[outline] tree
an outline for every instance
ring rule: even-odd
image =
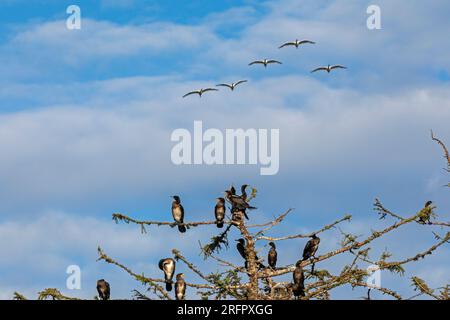
[[[329,299],[332,290],[341,286],[362,287],[367,289],[366,299],[370,299],[371,290],[376,290],[395,299],[405,299],[400,294],[391,289],[371,284],[367,279],[371,276],[371,272],[364,268],[359,267],[358,263],[368,263],[375,266],[380,270],[386,270],[398,275],[404,274],[405,266],[425,258],[450,241],[449,222],[436,221],[435,206],[429,201],[415,214],[405,216],[395,213],[384,206],[380,200],[376,199],[373,208],[382,220],[393,220],[380,230],[372,230],[368,236],[364,237],[342,232],[341,246],[332,251],[306,258],[294,257],[291,265],[272,268],[264,265],[264,261],[259,259],[255,244],[260,241],[276,242],[302,238],[308,239],[326,232],[352,219],[351,215],[346,215],[308,234],[298,234],[275,237],[266,236],[267,232],[281,223],[293,210],[288,210],[271,221],[261,224],[249,224],[245,218],[245,209],[234,210],[231,218],[224,222],[226,227],[206,245],[199,247],[205,260],[213,260],[226,269],[222,272],[206,274],[198,267],[191,262],[177,249],[172,250],[173,257],[178,263],[182,263],[201,279],[201,283],[186,282],[186,286],[204,299],[243,299],[256,300],[293,299],[296,292],[299,299]],[[416,254],[401,260],[390,260],[392,255],[386,251],[377,259],[371,258],[370,252],[375,241],[411,224],[418,224],[426,228],[432,228],[435,240],[431,247],[425,248]],[[165,279],[148,277],[132,270],[109,256],[99,246],[98,250],[99,260],[117,266],[134,278],[147,286],[148,291],[144,293],[134,290],[134,299],[164,299],[171,300],[174,296],[164,288]],[[218,254],[229,247],[228,235],[231,228],[236,228],[244,240],[244,248],[245,266],[239,266],[220,258]],[[449,299],[449,283],[433,290],[419,277],[414,276],[410,280],[417,293],[414,297],[425,296],[435,299]],[[144,234],[150,226],[179,227],[180,223],[156,221],[139,221],[122,214],[116,213],[112,216],[114,221],[138,225]],[[350,261],[343,265],[339,273],[333,274],[327,270],[314,268],[320,262],[333,259],[345,253],[352,255]],[[297,266],[304,273],[305,285],[300,287],[301,294],[297,292],[299,288],[296,283],[277,281],[281,276],[293,273]],[[38,299],[77,299],[62,295],[57,289],[46,289],[39,293]],[[438,143],[443,150],[447,165],[446,171],[450,173],[450,158],[448,150],[443,142],[431,133],[432,140]],[[183,222],[182,225],[188,229],[210,225],[215,225],[216,221]],[[19,293],[15,293],[14,299],[23,300],[27,298]],[[253,200],[257,195],[254,188],[247,201]]]

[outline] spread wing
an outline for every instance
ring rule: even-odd
[[[296,46],[296,43],[294,42],[289,42],[282,44],[279,48],[279,49],[289,46]]]
[[[311,71],[311,73],[314,73],[318,71],[325,71],[329,70],[325,67],[320,67],[318,68],[317,68]]]
[[[200,95],[200,91],[196,90],[194,91],[192,91],[184,95],[183,98],[184,98],[190,95],[196,94]]]
[[[206,88],[202,90],[204,91],[202,92],[215,91],[220,91],[218,89],[212,88]]]
[[[249,66],[256,64],[264,64],[264,62],[260,60],[255,60],[257,61],[254,61],[250,63],[249,62]]]
[[[347,69],[347,67],[340,65],[335,65],[330,68],[331,70],[336,69]]]
[[[303,40],[299,42],[299,45],[306,44],[317,44],[313,41],[307,40]]]
[[[283,64],[279,61],[275,60],[268,60],[267,63],[270,64],[274,63],[279,64]]]
[[[247,82],[247,80],[239,80],[239,81],[235,83],[235,87],[240,84]]]
[[[223,83],[221,84],[215,85],[218,86],[227,87],[231,89],[232,89],[232,86],[228,84]]]

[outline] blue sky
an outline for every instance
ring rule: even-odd
[[[448,36],[448,1],[378,1],[382,11],[382,30],[369,31],[366,27],[368,1],[169,1],[104,0],[100,1],[34,1],[10,0],[0,3],[0,180],[0,298],[9,298],[16,289],[32,296],[43,287],[65,288],[65,268],[72,263],[82,266],[83,290],[66,294],[92,298],[96,278],[112,279],[113,296],[127,298],[136,284],[116,269],[95,262],[97,245],[102,245],[110,255],[121,259],[138,271],[159,276],[156,262],[178,246],[199,265],[198,248],[187,245],[213,236],[215,229],[194,230],[167,243],[167,230],[157,229],[145,236],[131,226],[112,224],[111,213],[121,212],[145,219],[169,219],[170,195],[180,193],[189,219],[197,220],[211,214],[215,199],[231,183],[248,183],[258,188],[257,210],[254,219],[262,222],[292,207],[297,209],[284,226],[274,230],[274,234],[310,231],[347,213],[355,215],[354,225],[343,226],[359,234],[368,234],[371,228],[382,227],[371,208],[376,196],[398,213],[415,213],[429,198],[437,204],[441,220],[449,220],[450,203],[441,151],[429,138],[431,127],[443,140],[450,141],[450,64]],[[193,120],[203,120],[205,128],[280,128],[280,170],[277,175],[261,177],[256,166],[196,167],[174,166],[170,160],[170,133],[179,127],[192,130]],[[385,275],[387,285],[406,293],[410,292],[408,276],[416,273],[436,287],[449,281],[449,247],[412,268],[400,282]],[[377,250],[391,247],[400,259],[432,243],[432,232],[413,227],[377,244]],[[245,78],[250,81],[232,94],[224,91],[197,99],[180,99],[187,90]],[[78,4],[82,11],[82,30],[69,31],[65,27],[67,5]],[[281,244],[283,263],[293,263],[304,245],[303,241]],[[318,45],[298,49],[277,50],[280,43],[297,38],[312,38]],[[265,57],[280,59],[284,64],[267,70],[247,67],[249,61]],[[308,74],[316,66],[331,63],[346,64],[350,69],[333,74]],[[340,233],[335,230],[323,236],[322,252],[337,247]],[[335,297],[360,297],[363,292],[338,291]],[[238,262],[232,248],[224,255]],[[266,252],[263,242],[258,247]]]

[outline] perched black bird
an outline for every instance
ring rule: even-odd
[[[108,282],[103,279],[101,279],[97,281],[97,291],[100,299],[103,300],[109,300],[110,298],[110,286]]]
[[[274,269],[276,268],[277,259],[277,255],[276,246],[274,242],[270,242],[269,244],[271,247],[268,254],[268,263],[271,268]]]
[[[184,278],[184,274],[182,273],[180,273],[176,275],[175,292],[176,300],[184,300],[185,296],[186,288],[186,284]]]
[[[292,286],[293,292],[293,293],[296,298],[305,296],[304,287],[305,289],[304,282],[304,274],[302,266],[301,267],[302,260],[300,260],[296,263],[296,267],[293,273],[293,277],[294,285]]]
[[[249,210],[256,209],[258,208],[249,205],[241,196],[235,195],[232,194],[231,191],[227,190],[225,191],[226,197],[226,199],[229,201],[232,206],[232,211],[236,210],[239,211],[244,211],[247,209],[251,209]]]
[[[174,259],[170,258],[165,258],[167,259],[161,259],[158,264],[160,269],[164,272],[164,274],[166,285],[166,290],[171,292],[172,288],[172,281],[175,270],[176,264]]]
[[[309,259],[314,256],[318,249],[320,241],[320,238],[318,237],[314,234],[310,240],[307,243],[303,251],[303,260],[305,260]]]
[[[225,203],[225,199],[223,198],[217,198],[217,202],[215,208],[215,212],[216,224],[218,228],[222,228],[224,224],[225,213],[226,211]]]
[[[245,201],[247,201],[247,196],[246,189],[248,186],[249,185],[245,184],[241,186],[241,198]]]
[[[180,197],[175,195],[176,196],[173,196],[174,201],[172,203],[172,213],[174,221],[178,223],[178,230],[182,233],[186,232],[186,227],[183,225],[184,221],[184,209],[180,201]]]
[[[418,215],[419,217],[419,218],[418,222],[422,224],[427,224],[425,223],[431,224],[431,222],[430,220],[433,214],[433,209],[434,209],[432,201],[427,201],[425,204],[425,205],[423,209],[422,208]]]
[[[243,238],[236,240],[238,242],[236,246],[237,249],[240,254],[245,261],[245,268],[247,269],[248,266],[246,248],[245,250],[246,244],[246,243],[245,239],[241,239]],[[259,261],[259,260],[258,256],[255,256],[256,261],[259,269],[262,269],[266,267]]]
[[[236,246],[236,247],[238,251],[242,257],[242,258],[246,260],[247,258],[246,252],[245,250],[245,246],[246,244],[245,240],[241,238],[242,239],[235,240],[238,242]]]

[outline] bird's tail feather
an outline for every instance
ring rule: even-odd
[[[186,232],[186,227],[183,225],[178,225],[178,228],[179,232],[184,233]]]
[[[220,221],[216,222],[217,228],[223,228],[224,224],[223,221],[218,222]]]
[[[167,291],[171,291],[172,289],[172,283],[167,281],[166,284],[166,289]]]

